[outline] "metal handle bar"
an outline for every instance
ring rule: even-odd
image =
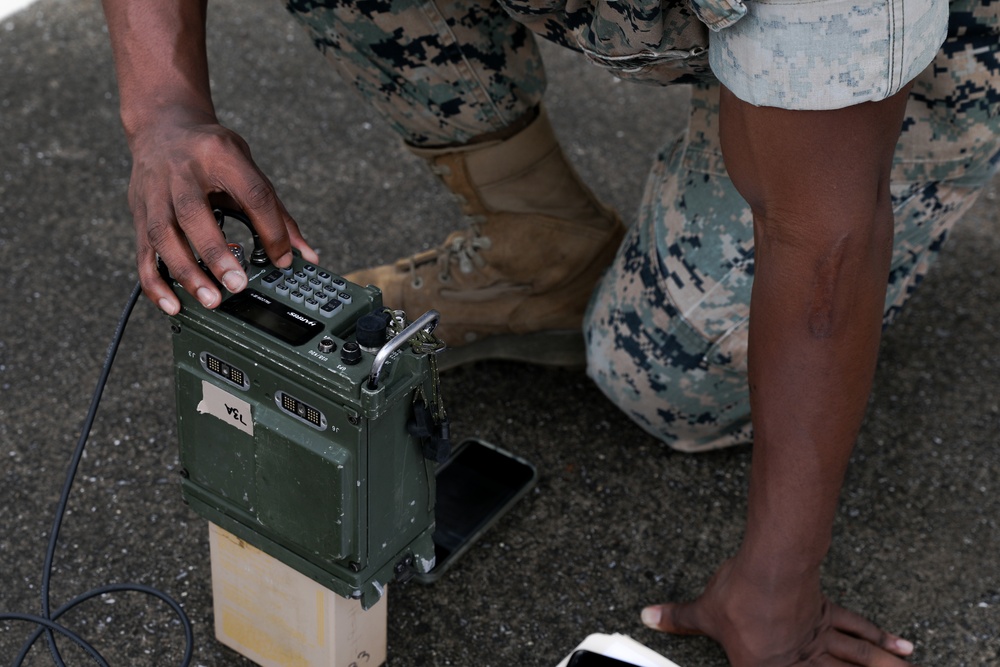
[[[368,387],[371,391],[376,389],[384,366],[390,357],[411,339],[422,331],[430,334],[437,325],[440,318],[439,312],[435,310],[429,310],[414,321],[380,349],[375,358],[369,378]]]

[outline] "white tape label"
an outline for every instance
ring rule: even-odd
[[[203,397],[197,408],[198,414],[209,414],[252,436],[254,436],[252,410],[250,403],[231,394],[211,383],[203,380],[202,384],[203,390]]]

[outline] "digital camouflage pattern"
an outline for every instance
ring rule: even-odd
[[[745,5],[747,14],[724,29],[712,33],[710,43],[710,62],[713,73],[737,97],[754,105],[809,110],[834,109],[864,102],[886,99],[900,90],[930,64],[945,37],[948,20],[948,0],[824,0],[818,1],[754,0]]]
[[[697,452],[751,441],[746,377],[747,326],[753,270],[752,216],[726,175],[718,140],[718,82],[694,60],[684,58],[671,81],[694,82],[688,128],[683,136],[660,152],[647,182],[638,217],[591,302],[585,323],[590,375],[613,401],[650,433],[678,449]],[[531,35],[492,2],[420,2],[416,0],[289,1],[286,6],[307,25],[317,46],[412,145],[449,145],[501,129],[540,103],[546,78]],[[951,3],[948,37],[932,63],[915,81],[895,158],[892,188],[896,233],[884,320],[890,323],[930,267],[948,233],[996,172],[1000,153],[1000,0],[960,0]],[[503,0],[514,15],[545,37],[579,50],[621,21],[632,21],[616,2],[570,11],[559,4],[549,16],[532,0]],[[656,14],[656,5],[644,5],[643,24]],[[648,40],[666,51],[661,32]]]
[[[541,37],[583,53],[594,64],[606,69],[619,78],[662,85],[695,82],[711,77],[708,59],[708,29],[686,2],[675,0],[593,0],[589,2],[574,0],[498,0],[516,21],[526,26]],[[696,3],[713,3],[717,0],[695,0]]]
[[[407,142],[416,146],[436,146],[464,143],[478,136],[503,129],[539,105],[545,88],[545,75],[538,48],[527,29],[511,20],[498,4],[491,2],[448,0],[439,2],[415,0],[287,0],[286,8],[304,23],[318,49]]]

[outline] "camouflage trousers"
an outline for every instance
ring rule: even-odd
[[[584,326],[588,349],[588,372],[605,394],[645,430],[677,449],[697,452],[751,441],[746,359],[749,306],[754,263],[752,215],[726,175],[718,139],[718,84],[696,60],[686,61],[672,82],[693,83],[688,125],[681,137],[660,151],[648,179],[637,218],[592,299]],[[287,0],[287,8],[306,24],[317,47],[409,144],[432,146],[462,144],[474,137],[502,130],[540,104],[545,86],[544,69],[531,33],[493,0]],[[885,323],[890,323],[929,269],[949,232],[989,182],[1000,164],[1000,3],[995,0],[951,1],[948,37],[932,63],[914,82],[893,169],[892,194],[895,217],[895,241],[885,307]],[[545,37],[577,49],[556,21],[533,26]]]

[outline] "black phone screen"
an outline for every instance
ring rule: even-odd
[[[566,666],[569,667],[637,667],[632,663],[626,662],[589,651],[580,649],[574,652]]]
[[[433,535],[437,560],[435,571],[440,571],[446,562],[461,552],[528,489],[533,485],[536,475],[535,469],[525,461],[481,441],[467,439],[457,449],[455,455],[445,463],[437,473],[436,526]]]

